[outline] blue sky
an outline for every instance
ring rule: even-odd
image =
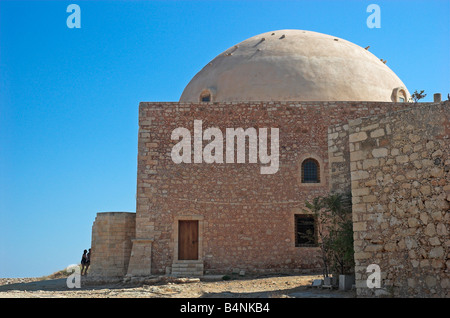
[[[388,65],[402,80],[411,92],[423,89],[428,95],[423,101],[432,101],[433,93],[440,92],[445,98],[450,91],[450,0],[408,1],[349,0],[345,1],[105,1],[0,1],[0,277],[29,277],[47,275],[80,261],[83,249],[90,248],[92,224],[98,211],[135,211],[137,156],[138,104],[142,101],[177,101],[188,82],[205,64],[226,49],[254,35],[278,29],[301,29],[330,34],[353,42],[363,47],[370,45],[370,51],[380,58],[386,59]],[[66,7],[73,2],[81,7],[81,29],[68,29]],[[367,6],[373,3],[379,5],[381,12],[381,28],[371,29],[366,26]]]

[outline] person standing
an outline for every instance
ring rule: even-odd
[[[86,271],[87,270],[86,266],[87,262],[87,250],[84,250],[84,252],[82,256],[81,263],[81,276],[83,276],[83,271]]]
[[[90,248],[86,256],[85,271],[85,275],[86,275],[90,264],[90,260],[91,250]]]

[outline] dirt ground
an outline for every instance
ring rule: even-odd
[[[165,276],[151,278],[143,282],[120,282],[105,284],[94,283],[85,277],[81,278],[81,288],[68,288],[66,278],[40,280],[39,278],[0,278],[0,298],[351,298],[356,296],[354,291],[341,291],[311,287],[312,280],[323,278],[319,275],[273,275],[275,276],[231,277],[227,280],[223,280],[221,276],[204,277],[200,279],[177,279]]]

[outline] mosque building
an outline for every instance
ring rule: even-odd
[[[450,197],[449,174],[449,102],[442,102],[438,93],[433,103],[412,103],[409,91],[399,77],[379,58],[366,49],[339,37],[303,30],[278,30],[257,35],[232,46],[204,66],[186,86],[178,102],[141,102],[139,106],[136,212],[99,212],[92,227],[92,263],[89,275],[95,277],[147,277],[153,275],[198,276],[236,272],[255,273],[321,273],[323,267],[317,232],[317,218],[305,207],[305,202],[330,193],[352,193],[356,286],[359,296],[376,295],[365,283],[368,264],[378,264],[382,270],[383,291],[395,285],[397,295],[449,296],[449,203]]]

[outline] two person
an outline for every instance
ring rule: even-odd
[[[91,249],[89,249],[89,253],[87,250],[84,250],[81,261],[81,274],[82,276],[87,274],[87,270],[88,270],[90,263],[90,257]],[[84,270],[84,275],[83,273]]]

